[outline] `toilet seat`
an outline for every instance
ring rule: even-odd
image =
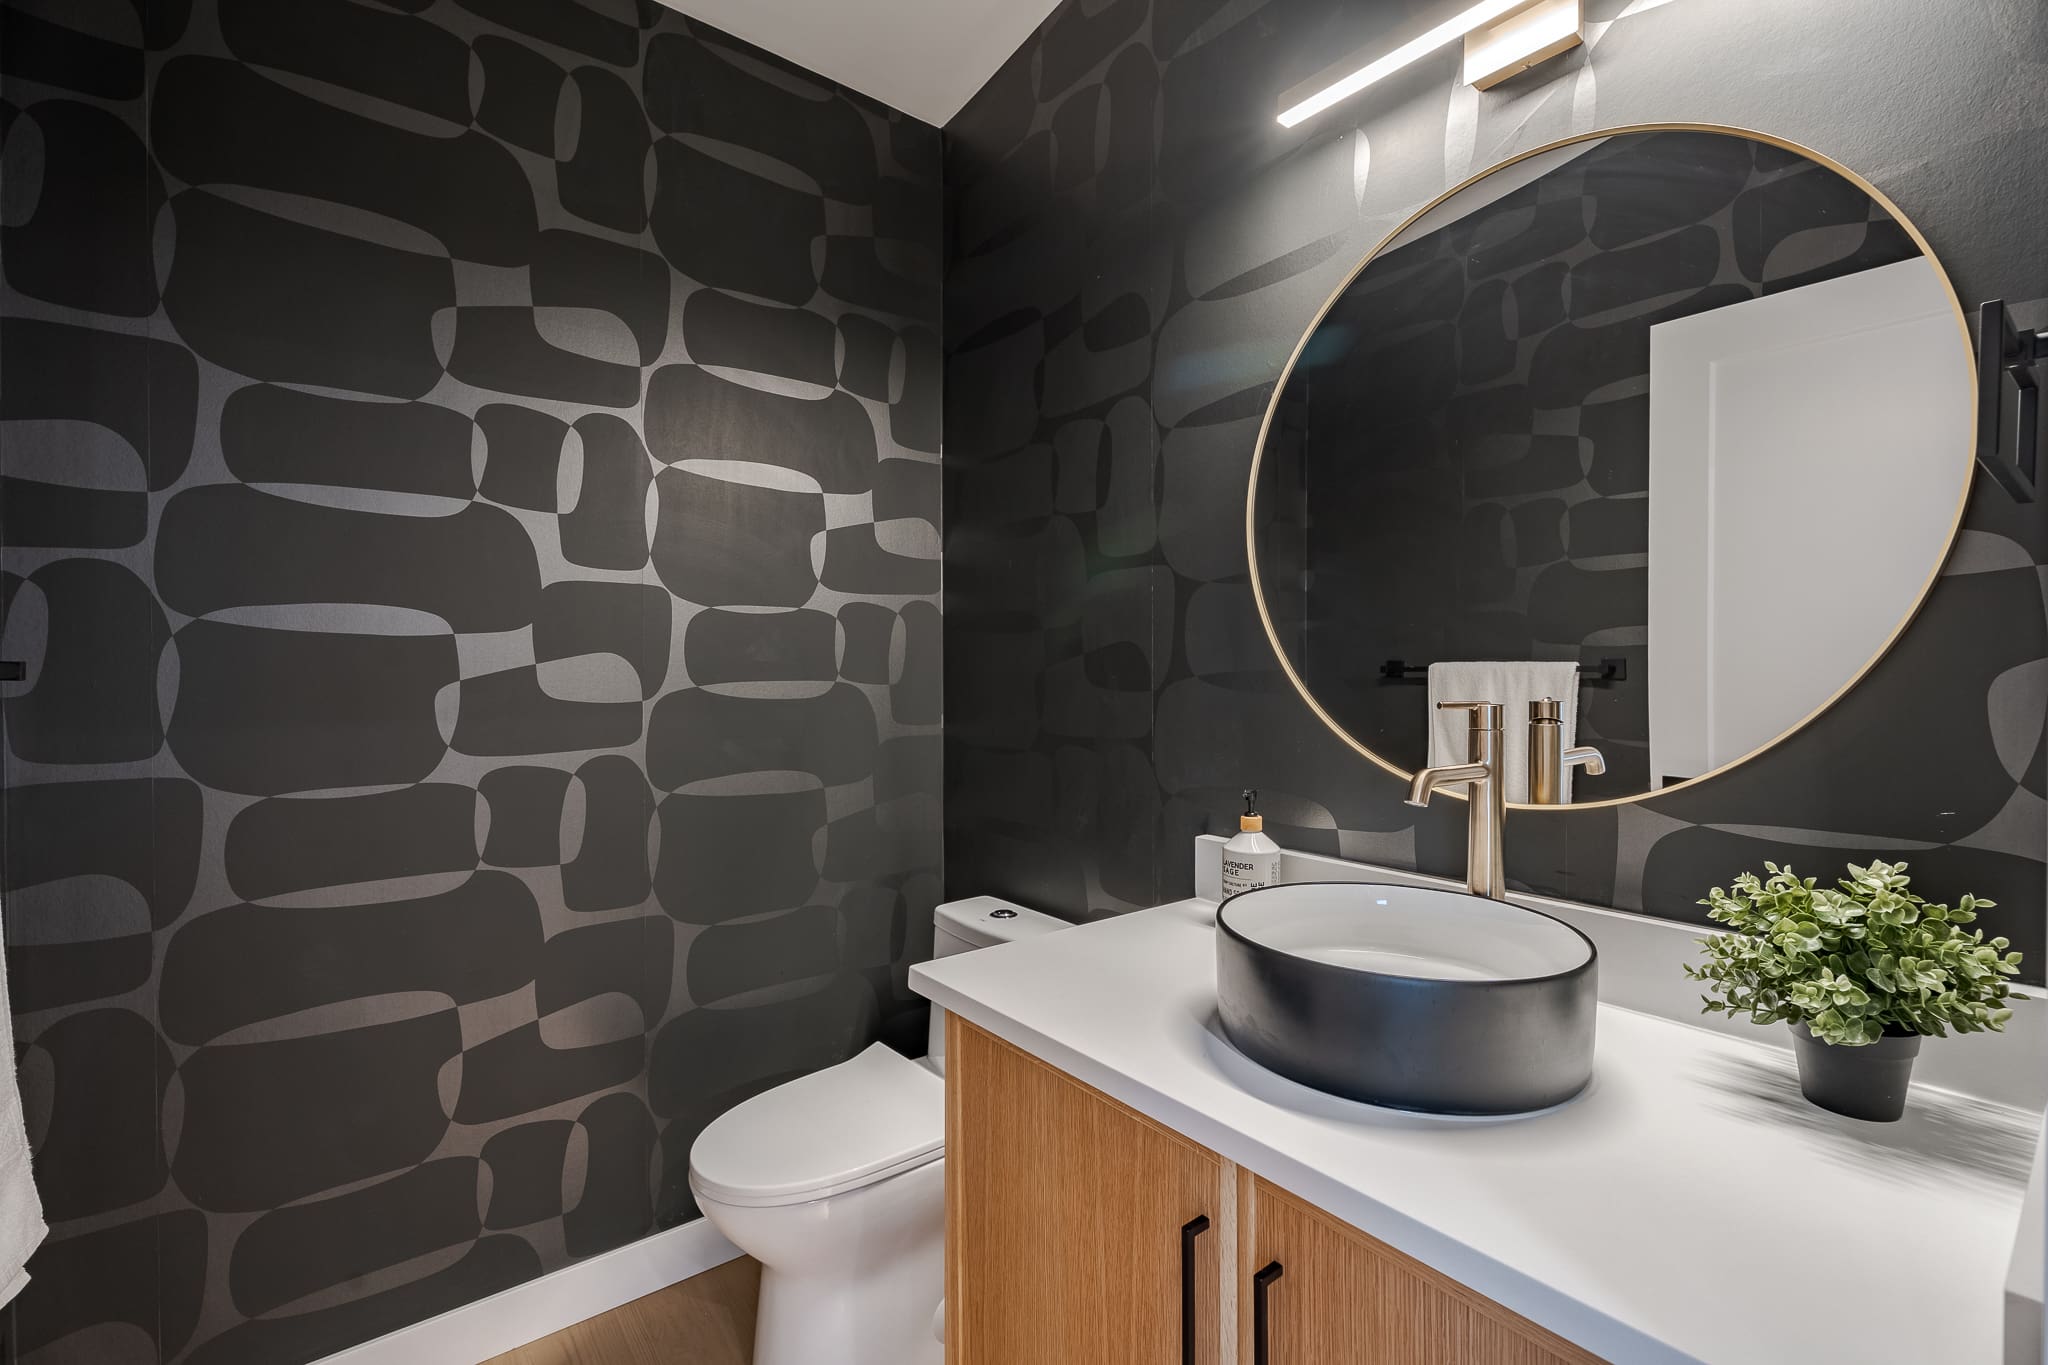
[[[690,1182],[698,1197],[740,1207],[772,1207],[816,1200],[875,1183],[937,1159],[944,1153],[944,1080],[878,1042],[847,1062],[792,1080],[745,1101],[707,1125],[691,1149]]]

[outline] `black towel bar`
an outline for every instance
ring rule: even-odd
[[[1597,664],[1580,664],[1579,669],[1582,682],[1592,684],[1610,684],[1628,681],[1627,662],[1625,658],[1610,657],[1601,659]],[[1381,666],[1379,676],[1385,681],[1426,681],[1429,665],[1410,664],[1401,659],[1393,658],[1385,661]]]

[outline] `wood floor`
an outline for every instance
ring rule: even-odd
[[[484,1365],[751,1365],[760,1266],[750,1258],[743,1257],[494,1359]]]

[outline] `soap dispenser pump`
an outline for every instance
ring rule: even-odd
[[[1263,819],[1256,809],[1257,789],[1247,789],[1242,793],[1246,808],[1240,819],[1240,832],[1225,844],[1222,856],[1222,890],[1225,898],[1247,891],[1278,884],[1280,851],[1277,844],[1263,833]]]

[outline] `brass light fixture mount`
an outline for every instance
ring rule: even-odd
[[[1484,91],[1582,44],[1584,23],[1582,0],[1529,0],[1518,8],[1464,35],[1464,78],[1467,83]]]

